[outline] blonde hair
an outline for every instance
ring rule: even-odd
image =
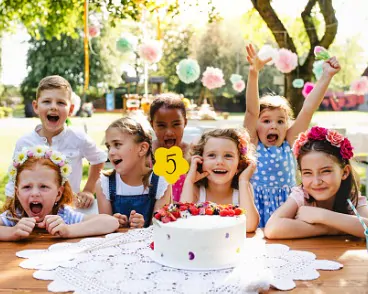
[[[294,119],[294,114],[288,101],[285,97],[280,96],[276,95],[268,95],[261,97],[259,101],[260,107],[260,116],[263,111],[268,110],[272,110],[279,109],[284,110],[286,115],[287,115],[288,120],[290,121]]]
[[[40,96],[42,91],[46,90],[55,89],[64,89],[67,93],[68,97],[71,101],[72,89],[70,83],[64,78],[60,76],[56,75],[51,75],[53,76],[48,76],[42,79],[39,83],[37,90],[36,97],[36,101]]]
[[[106,130],[106,133],[110,129],[115,128],[119,130],[123,133],[125,133],[133,136],[135,143],[139,144],[140,143],[145,142],[149,144],[149,148],[145,156],[147,158],[151,157],[154,162],[154,157],[152,149],[152,137],[149,131],[144,129],[140,123],[129,117],[123,117],[111,123]],[[143,176],[142,182],[143,182],[145,188],[149,186],[149,177],[152,171],[152,168],[147,174]],[[103,173],[107,176],[111,175],[112,171],[108,171]]]
[[[192,146],[191,152],[191,156],[196,155],[203,156],[204,147],[210,138],[221,138],[228,139],[232,141],[236,144],[238,151],[239,156],[238,173],[234,177],[232,183],[232,187],[236,189],[238,188],[238,178],[242,171],[248,166],[247,161],[250,160],[255,161],[255,146],[251,143],[249,134],[247,130],[243,128],[228,128],[226,129],[217,129],[206,132],[202,135],[200,139],[196,145]],[[206,188],[208,185],[208,181],[206,177],[195,184],[198,186],[204,185]]]
[[[17,174],[15,180],[15,187],[17,187],[20,174],[25,170],[32,170],[35,166],[40,165],[51,170],[55,171],[56,179],[58,185],[62,187],[62,177],[60,173],[60,167],[55,164],[49,159],[44,158],[30,157],[22,164],[17,168]],[[62,195],[59,201],[53,206],[52,213],[54,215],[58,214],[59,209],[65,205],[72,205],[73,192],[71,187],[68,181],[64,183],[64,190]],[[12,216],[17,218],[26,216],[25,211],[20,202],[16,194],[15,194],[13,198],[6,202],[3,208],[4,211],[9,211]]]

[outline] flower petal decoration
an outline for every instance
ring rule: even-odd
[[[136,50],[137,44],[137,38],[132,35],[128,34],[126,34],[119,38],[116,43],[116,47],[119,52],[124,54],[128,54]]]
[[[283,73],[288,73],[295,69],[298,65],[298,58],[297,54],[287,49],[283,48],[282,48],[278,51],[278,55],[275,61],[275,65],[278,70]]]
[[[143,43],[139,48],[139,56],[145,61],[149,63],[157,63],[162,58],[163,52],[162,44],[160,41],[154,40],[148,40]]]
[[[100,30],[99,26],[97,26],[91,25],[93,26],[89,26],[88,31],[89,29],[89,36],[93,38],[94,37],[96,37],[100,35]]]
[[[330,58],[330,55],[328,51],[324,47],[320,46],[315,46],[314,50],[314,54],[316,58],[316,60],[326,60]]]
[[[304,85],[302,92],[302,96],[303,94],[304,98],[307,98],[308,94],[312,91],[315,85],[315,84],[310,82],[306,82]]]
[[[212,67],[207,67],[204,73],[203,74],[202,80],[201,80],[203,85],[207,88],[211,90],[212,89],[218,88],[223,86],[225,83],[223,76],[223,73],[221,69]]]
[[[303,88],[304,84],[304,80],[302,79],[294,79],[292,83],[293,87],[296,88]]]
[[[368,93],[368,78],[367,76],[363,76],[353,82],[352,83],[350,89],[353,92],[358,95],[363,95],[367,93]]]
[[[318,60],[313,63],[313,72],[317,80],[322,76],[323,70],[323,66],[324,60]]]
[[[232,74],[230,78],[231,83],[233,84],[243,79],[241,75],[236,74]]]
[[[277,49],[272,47],[272,46],[267,44],[262,47],[258,53],[258,57],[263,60],[268,58],[270,57],[273,59],[267,63],[267,65],[271,65],[274,64],[276,59],[277,59],[278,55],[278,51]]]
[[[233,84],[233,89],[238,92],[242,92],[245,88],[245,82],[242,80],[240,80],[234,83]]]
[[[187,84],[195,82],[199,77],[200,75],[200,67],[197,61],[193,59],[184,59],[179,62],[179,63],[176,68],[176,72],[178,76],[181,81]]]

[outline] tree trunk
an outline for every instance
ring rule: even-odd
[[[315,58],[314,55],[314,46],[321,46],[327,49],[332,43],[337,33],[337,25],[338,25],[334,9],[332,5],[332,0],[308,0],[308,1],[301,15],[309,40],[310,46],[310,50],[303,65],[299,65],[298,68],[290,73],[286,74],[285,82],[285,97],[289,100],[294,112],[295,116],[297,116],[301,109],[304,101],[302,94],[302,89],[297,89],[292,86],[293,79],[300,78],[306,82],[311,80],[313,73],[312,71]],[[296,48],[292,38],[290,36],[271,5],[271,0],[251,0],[254,7],[259,13],[273,34],[279,47],[288,49],[296,53]],[[316,29],[313,22],[311,13],[314,6],[318,2],[322,14],[325,22],[325,32],[323,37],[319,40]]]

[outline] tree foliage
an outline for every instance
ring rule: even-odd
[[[321,46],[328,49],[334,40],[337,33],[338,22],[335,15],[335,11],[332,4],[332,0],[308,0],[301,16],[304,26],[304,30],[308,37],[309,49],[304,59],[304,62],[298,66],[295,70],[290,73],[286,74],[285,96],[290,100],[296,114],[298,114],[302,106],[304,100],[301,94],[301,89],[296,89],[292,87],[292,82],[295,78],[299,77],[307,81],[311,80],[313,65],[315,59],[313,51],[315,46]],[[271,0],[251,0],[253,5],[267,25],[271,31],[277,43],[280,48],[286,48],[296,53],[301,56],[296,44],[297,37],[292,36],[289,31],[276,13],[271,4]],[[324,33],[320,37],[315,21],[316,15],[313,15],[313,10],[318,2],[320,14],[323,18],[324,24]]]

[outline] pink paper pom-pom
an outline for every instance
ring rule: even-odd
[[[233,89],[238,92],[242,92],[244,90],[245,86],[245,82],[243,80],[239,80],[241,81],[238,81],[234,83],[233,84]]]
[[[203,74],[202,80],[201,80],[203,85],[209,89],[213,89],[217,88],[222,87],[225,83],[222,70],[217,68],[211,67],[207,67],[205,72]]]
[[[279,50],[277,58],[275,60],[275,65],[278,70],[283,73],[288,73],[295,69],[297,67],[298,63],[298,58],[297,54],[296,54],[291,51],[283,48]]]
[[[367,76],[363,76],[358,79],[359,80],[354,81],[351,85],[351,91],[352,91],[358,95],[363,95],[367,93],[368,93],[368,78]]]
[[[141,58],[150,63],[157,63],[162,57],[163,52],[162,51],[162,46],[160,42],[155,40],[151,40],[142,44],[139,49],[139,54]]]
[[[302,92],[302,96],[303,94],[304,98],[308,98],[307,97],[309,94],[313,89],[315,85],[313,84],[315,83],[308,82],[307,81],[304,85]]]
[[[91,26],[87,29],[89,29],[89,36],[93,38],[93,37],[97,37],[100,33],[100,28],[97,26]]]

